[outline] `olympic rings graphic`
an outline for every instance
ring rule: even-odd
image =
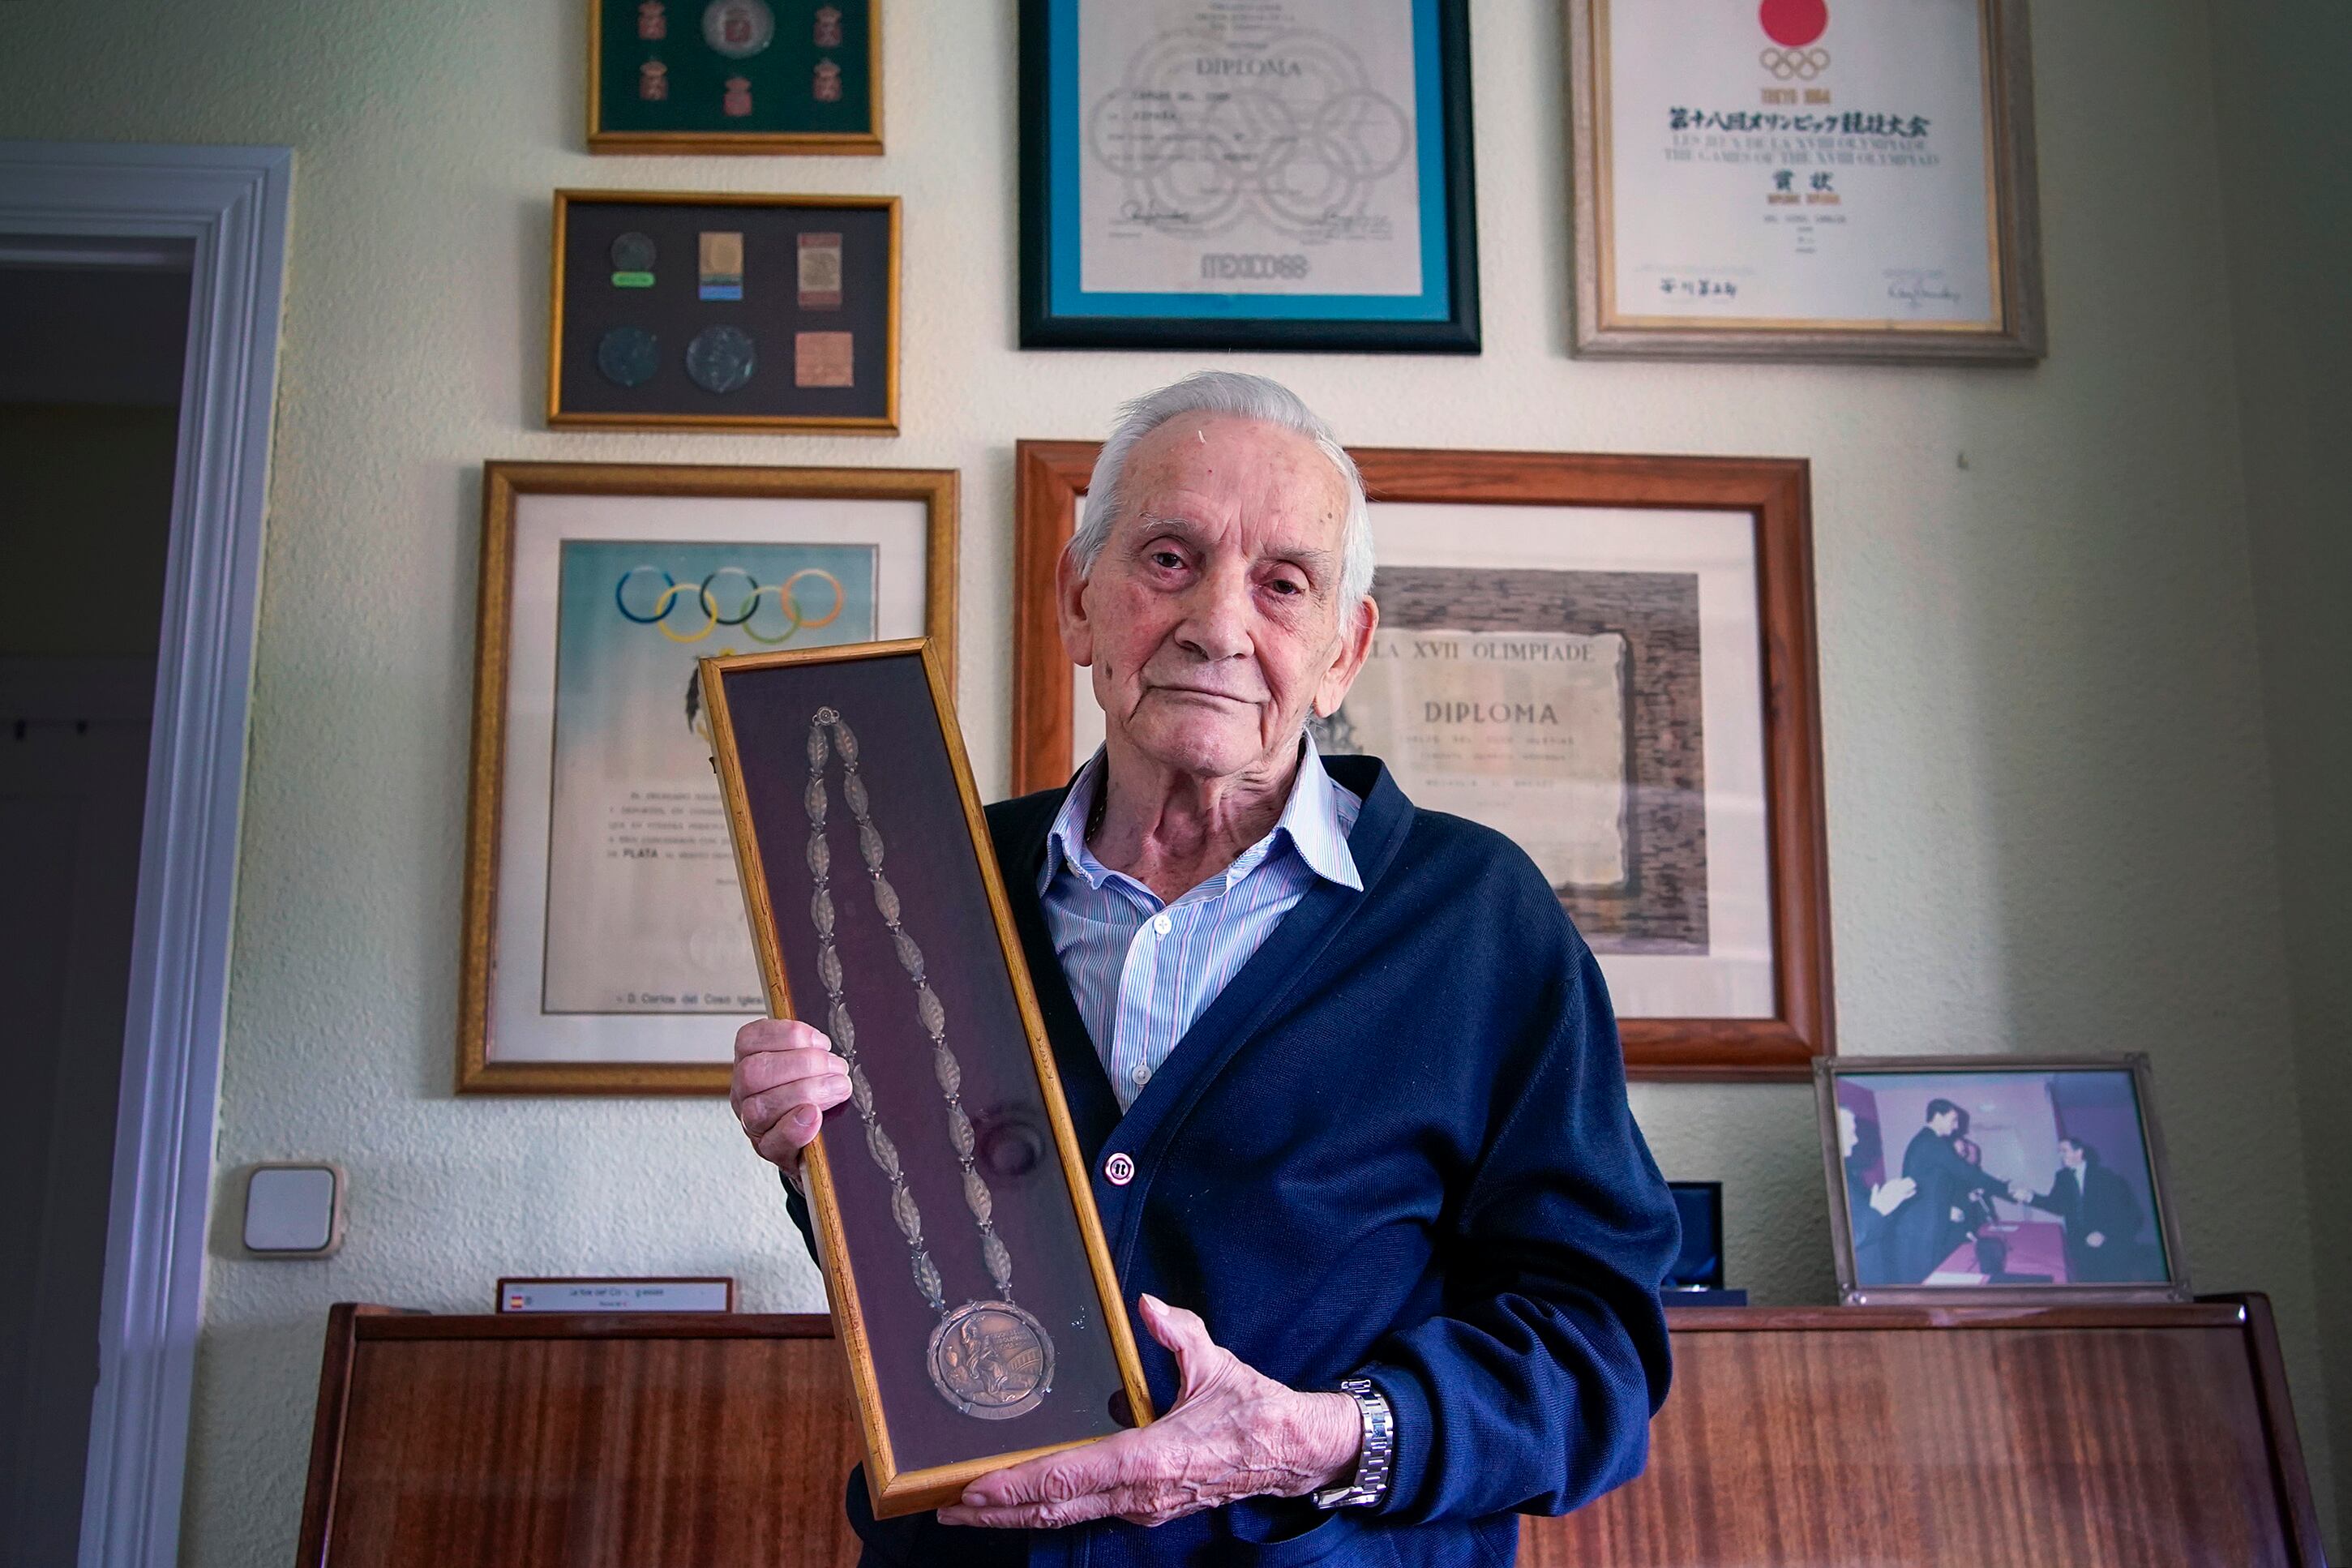
[[[1759,53],[1759,63],[1778,79],[1812,80],[1829,67],[1831,58],[1827,50],[1817,47],[1807,49],[1783,49],[1777,47],[1767,47]]]
[[[837,577],[823,569],[803,568],[778,584],[762,584],[749,572],[735,566],[721,567],[697,583],[680,583],[669,573],[647,564],[632,568],[616,580],[613,596],[619,614],[631,624],[653,626],[673,643],[690,644],[704,640],[719,627],[737,628],[753,641],[770,647],[786,642],[802,630],[818,630],[833,623],[845,608],[845,590]],[[803,613],[794,590],[808,578],[831,588],[834,603],[823,615],[812,617]],[[751,625],[763,599],[772,599],[785,624],[782,631],[770,636]],[[657,574],[664,584],[642,613],[630,605],[633,584]],[[743,589],[730,614],[721,614],[719,598],[712,587],[723,579],[740,579]],[[705,617],[704,625],[681,633],[668,623],[682,600],[694,605],[685,613],[689,619],[697,608]]]

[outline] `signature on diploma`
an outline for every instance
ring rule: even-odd
[[[1183,226],[1192,222],[1192,214],[1186,210],[1164,206],[1155,202],[1130,200],[1122,203],[1119,216],[1123,221],[1140,224],[1148,227],[1161,226]]]
[[[1888,296],[1916,309],[1928,303],[1958,304],[1961,299],[1958,291],[1948,284],[1918,275],[1895,276],[1888,284]]]

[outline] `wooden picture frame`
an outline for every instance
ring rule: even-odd
[[[1870,280],[1877,293],[1866,301],[1859,284],[1830,289],[1846,307],[1836,315],[1750,314],[1728,299],[1700,310],[1647,314],[1628,306],[1619,279],[1611,47],[1612,15],[1641,15],[1641,0],[1566,0],[1575,301],[1572,352],[1580,357],[2032,364],[2047,354],[2027,0],[1979,0],[1979,78],[1983,141],[1986,315],[1979,320],[1927,320],[1920,300],[1956,284],[1972,299],[1975,283],[1924,271],[1907,287],[1892,269]],[[1693,126],[1689,135],[1760,143],[1783,135],[1790,143],[1735,151],[1749,164],[1769,152],[1787,170],[1756,164],[1755,206],[1685,216],[1664,227],[1685,245],[1709,241],[1725,253],[1706,265],[1694,259],[1644,281],[1643,288],[1739,289],[1741,271],[1773,264],[1752,222],[1814,221],[1802,202],[1844,200],[1838,192],[1795,189],[1797,176],[1870,177],[1855,162],[1893,161],[1868,133],[1843,131],[1851,109],[1864,128],[1902,108],[1901,94],[1813,68],[1851,51],[1839,33],[1865,24],[1870,7],[1812,9],[1821,47],[1780,50],[1754,7],[1707,16],[1707,28],[1650,14],[1649,24],[1675,29],[1676,88],[1704,119],[1738,129],[1724,134]],[[1719,24],[1742,35],[1716,50],[1752,76],[1714,98],[1685,82],[1699,68],[1689,38]],[[1823,116],[1861,148],[1814,162]],[[1865,221],[1900,195],[1882,189],[1855,208],[1836,221]],[[1879,220],[1909,234],[1929,226],[1908,212]],[[1771,75],[1769,60],[1807,56],[1784,76]],[[1879,40],[1878,53],[1904,58],[1918,53]],[[1786,173],[1790,185],[1768,192],[1765,183]],[[1784,213],[1763,207],[1769,200],[1792,203]],[[1971,143],[1957,150],[1973,160],[1980,152]]]
[[[1497,526],[1527,508],[1601,509],[1643,516],[1677,512],[1738,513],[1752,547],[1764,855],[1768,862],[1758,894],[1772,952],[1769,1010],[1737,1017],[1622,1016],[1618,1020],[1629,1074],[1639,1079],[1803,1079],[1815,1058],[1834,1053],[1833,994],[1811,545],[1809,464],[1801,459],[1612,456],[1362,447],[1352,452],[1364,479],[1378,530],[1383,502],[1493,508]],[[1055,564],[1071,534],[1099,447],[1093,442],[1024,441],[1017,445],[1013,793],[1058,787],[1075,770],[1073,673],[1061,650],[1053,591]]]
[[[551,518],[546,530],[606,542],[667,528],[672,539],[764,542],[796,550],[794,539],[856,542],[870,521],[877,593],[873,629],[920,631],[950,660],[956,635],[956,552],[959,477],[954,470],[771,468],[489,461],[484,468],[457,1060],[458,1093],[719,1095],[728,1091],[733,1027],[759,1009],[755,971],[741,1009],[710,1013],[709,1037],[677,1060],[675,1014],[641,1015],[667,1058],[630,1055],[635,1025],[580,1023],[577,1041],[540,1039],[572,1029],[573,1008],[548,1012],[545,998],[549,873],[510,888],[502,863],[553,865],[554,697],[545,695],[519,722],[510,711],[516,679],[551,694],[555,683],[554,626],[519,648],[513,630],[520,603],[558,593],[544,581],[518,584],[518,543],[526,510],[552,503],[574,515]],[[709,919],[739,931],[731,889]],[[706,763],[698,742],[672,760],[688,774]],[[543,568],[550,548],[542,531],[532,550]],[[541,1000],[527,995],[530,975],[541,975]],[[815,503],[832,522],[794,503]],[[689,625],[672,633],[674,642],[698,629]],[[740,957],[749,972],[754,957],[746,942]]]
[[[704,5],[653,0],[650,16],[644,0],[588,0],[587,145],[592,153],[700,155],[878,155],[884,152],[881,0],[827,0],[835,43],[823,42],[823,28],[807,38],[778,37],[736,64],[710,68],[746,72],[742,103],[732,112],[710,82],[681,82],[675,62],[656,72],[663,110],[646,110],[640,83],[645,59],[683,54],[698,65],[710,46],[692,37],[703,24]],[[761,107],[772,95],[796,109],[779,117]],[[740,128],[755,118],[768,121],[759,130]],[[817,96],[827,86],[835,96],[828,100]]]
[[[552,197],[546,422],[550,427],[749,432],[826,432],[881,436],[898,434],[901,200],[890,195],[705,193],[564,189]],[[656,266],[627,271],[614,250],[628,240],[653,253]],[[712,239],[732,243],[723,257],[709,248]]]
[[[1416,289],[1407,293],[1338,288],[1318,294],[1088,287],[1080,184],[1096,119],[1108,125],[1102,104],[1087,104],[1077,47],[1084,7],[1129,9],[1120,0],[1022,0],[1020,53],[1020,342],[1023,348],[1442,353],[1481,352],[1468,0],[1409,0],[1410,83],[1381,83],[1413,103],[1411,148],[1420,236]],[[1305,225],[1270,200],[1196,233],[1154,228],[1190,220],[1174,191],[1128,199],[1137,220],[1109,227],[1201,240],[1200,277],[1304,279],[1332,257],[1347,225],[1390,225],[1393,215],[1327,210]],[[1233,19],[1230,37],[1204,42],[1192,33],[1174,32],[1151,47],[1170,59],[1192,47],[1221,56],[1213,63],[1238,68],[1263,61],[1255,52],[1290,46],[1309,62],[1286,79],[1320,85],[1325,69],[1353,73],[1339,89],[1357,110],[1394,101],[1376,88],[1353,39],[1301,24],[1296,4],[1275,20]],[[1175,142],[1175,155],[1149,152],[1137,162],[1152,169],[1196,163],[1212,179],[1256,157],[1267,140],[1248,110],[1222,122],[1213,110]],[[1265,123],[1307,124],[1310,132],[1273,140],[1300,163],[1316,156],[1318,138],[1351,136],[1354,122],[1318,123],[1315,106],[1277,102],[1258,112]],[[1119,90],[1155,91],[1150,120],[1232,95],[1235,80],[1262,94],[1276,77],[1225,77],[1196,98],[1190,71],[1163,93],[1127,83]],[[1348,191],[1344,207],[1370,185],[1362,166],[1392,164],[1391,151],[1344,145],[1330,183]],[[1213,199],[1250,203],[1246,179]],[[1255,24],[1279,37],[1246,37]],[[1105,236],[1128,245],[1138,232]],[[1216,146],[1197,159],[1191,148]]]
[[[849,995],[859,1003],[845,1050],[854,1084],[867,1085],[804,1152],[803,1175],[836,1328],[847,1356],[877,1518],[941,1506],[980,1475],[1151,1420],[1151,1400],[1092,1195],[1091,1176],[1070,1120],[957,724],[947,671],[926,639],[852,647],[734,656],[702,662],[713,742],[747,911],[772,1016],[824,1016],[837,1036]],[[1044,1393],[987,1418],[956,1403],[937,1368],[950,1310],[930,1334],[930,1393],[905,1371],[916,1353],[904,1322],[932,1328],[907,1271],[909,1245],[948,1301],[974,1284],[955,1275],[957,1234],[975,1220],[997,1251],[1047,1284],[1031,1325],[1044,1340]],[[1062,1198],[1004,1185],[1010,1165],[990,1153],[989,1112],[963,1117],[963,1096],[983,1106],[1023,1072],[1047,1126]],[[845,689],[865,699],[855,744],[830,730],[827,751],[777,724],[781,713],[831,715]],[[957,1175],[953,1128],[975,1125],[983,1193],[968,1215],[944,1205],[907,1231],[907,1208],[971,1189],[976,1166],[969,1140]],[[1053,1216],[1026,1228],[1024,1216],[1066,1201],[1097,1326],[1082,1330],[1088,1302],[1072,1316],[1069,1239]],[[954,847],[895,837],[925,811],[961,816]],[[992,996],[1026,1050],[1019,1068],[991,1057],[1005,1044],[982,1002]],[[835,826],[809,801],[819,782],[851,767],[862,783],[831,796]],[[788,961],[777,908],[818,921],[804,950],[796,929]],[[929,696],[934,726],[908,714],[909,662]],[[898,917],[901,898],[929,954],[910,959]],[[886,919],[898,952],[877,936],[862,962],[856,931]],[[925,753],[933,732],[945,755],[935,781],[925,781]],[[920,1439],[932,1462],[911,1461],[915,1423],[948,1429]],[[1003,1300],[962,1306],[1010,1310],[1013,1262],[997,1280]],[[931,1128],[940,1092],[951,1105],[946,1138]],[[859,1259],[874,1265],[875,1296],[860,1294]],[[1057,1281],[1047,1251],[1059,1233],[1066,1267]],[[849,885],[873,875],[875,912]],[[1032,1442],[1041,1413],[1061,1437]],[[905,1007],[903,987],[911,976],[924,1007]],[[827,890],[826,865],[844,883],[837,907]],[[904,896],[881,879],[885,863],[898,872]],[[817,839],[836,845],[830,859],[817,858]],[[981,907],[958,911],[959,889]],[[932,1011],[929,1046],[918,1016]],[[892,1009],[866,1001],[894,993]],[[942,783],[956,799],[930,798]],[[1097,1353],[1089,1384],[1084,1356]]]
[[[1981,1055],[1850,1058],[1815,1064],[1815,1089],[1841,1300],[1853,1306],[2178,1302],[2191,1300],[2161,1130],[2155,1113],[2150,1061],[2145,1053],[2053,1057]],[[1992,1274],[1941,1284],[1929,1282],[1966,1250],[1972,1274],[1992,1262],[2024,1261],[2036,1268],[2054,1249],[2023,1238],[2032,1213],[2007,1197],[1992,1165],[2031,1156],[2032,1143],[2105,1144],[2075,1178],[2079,1194],[2090,1179],[2089,1165],[2105,1164],[2124,1200],[2145,1203],[2160,1268],[2149,1269],[2136,1233],[2115,1241],[2122,1272],[2148,1278],[2030,1282]],[[1899,1090],[1910,1100],[1959,1110],[1950,1140],[1998,1131],[2010,1149],[1977,1149],[1987,1194],[1958,1210],[1979,1222],[1948,1247],[1928,1223],[1945,1194],[1927,1190],[1932,1177],[1913,1179],[1914,1193],[1885,1216],[1887,1232],[1906,1229],[1906,1215],[1927,1238],[1918,1250],[1935,1270],[1916,1280],[1859,1255],[1853,1183],[1873,1194],[1897,1175],[1931,1166],[1907,1148],[1898,1166],[1890,1145],[1898,1133],[1922,1143],[1937,1133],[1934,1117],[1885,1129],[1881,1118],[1857,1119],[1854,1161],[1866,1163],[1871,1151],[1858,1121],[1867,1119],[1878,1139],[1876,1184],[1864,1172],[1851,1175],[1839,1110],[1854,1111],[1841,1086],[1866,1086],[1871,1095]],[[2055,1085],[2063,1077],[2090,1090],[2129,1087],[2130,1121],[2119,1121],[2112,1105],[2063,1106]],[[2063,1273],[2098,1254],[2074,1248],[2070,1235],[2054,1253]],[[2042,1080],[2047,1104],[2032,1099],[2035,1079]],[[2038,1229],[2072,1228],[2072,1223],[2042,1221]],[[1998,1258],[1986,1256],[1986,1236],[2000,1248]],[[1894,1243],[1884,1231],[1869,1238],[1874,1246]],[[2008,1220],[2002,1204],[2020,1210],[2020,1221]],[[1987,1118],[2003,1116],[1998,1130]]]

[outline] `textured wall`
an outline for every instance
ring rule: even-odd
[[[478,462],[496,457],[955,466],[965,472],[963,709],[982,781],[1004,778],[1012,441],[1100,433],[1117,399],[1197,365],[1181,354],[1018,354],[1013,346],[1014,51],[1010,4],[891,5],[884,160],[592,160],[580,151],[584,7],[572,0],[414,0],[373,7],[278,0],[12,7],[0,61],[0,135],[290,143],[299,151],[293,239],[219,1156],[224,1235],[249,1161],[306,1153],[344,1160],[353,1178],[349,1246],[325,1264],[251,1263],[215,1247],[197,1397],[187,1556],[205,1568],[283,1560],[293,1544],[323,1306],[347,1298],[478,1309],[501,1270],[735,1272],[754,1309],[807,1309],[821,1298],[761,1173],[716,1102],[455,1100],[450,1090]],[[1265,360],[1360,443],[1803,455],[1812,458],[1841,1036],[1851,1051],[2144,1049],[2153,1054],[2197,1282],[2277,1295],[2314,1457],[2326,1458],[2294,1053],[2239,450],[2205,9],[2195,0],[2053,0],[2034,17],[2053,359],[2032,372],[1572,363],[1564,353],[1569,300],[1559,12],[1556,0],[1498,0],[1477,6],[1475,68],[1486,353],[1472,360],[1307,357]],[[552,435],[541,430],[549,193],[556,184],[898,192],[907,197],[903,439]],[[1819,1162],[1807,1093],[1798,1088],[1673,1087],[1640,1090],[1635,1105],[1669,1171],[1727,1183],[1731,1275],[1767,1302],[1822,1301],[1832,1290]]]
[[[2352,51],[2352,12],[2324,0],[2215,10],[2212,31],[2248,517],[2270,745],[2312,1215],[2339,1238],[2352,1204],[2352,910],[2343,892],[2352,881],[2352,818],[2345,809],[2352,761],[2352,621],[2344,612],[2352,586],[2352,505],[2333,466],[2352,444],[2352,314],[2341,306],[2341,280],[2352,268],[2352,127],[2341,113],[2336,78]],[[2327,1384],[2340,1428],[2352,1415],[2352,1258],[2340,1244],[2314,1248]],[[2334,1480],[2338,1498],[2352,1497],[2352,1443],[2337,1441]]]

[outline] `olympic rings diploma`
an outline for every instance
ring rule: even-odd
[[[2040,354],[2040,287],[2032,247],[2035,204],[2018,0],[1571,0],[1579,206],[1579,352],[1799,353],[1813,357],[2028,358]]]
[[[938,1506],[976,1476],[1022,1456],[1108,1436],[1151,1410],[1129,1319],[1092,1198],[1092,1179],[1073,1130],[940,677],[922,642],[740,654],[702,661],[701,680],[751,937],[772,1012],[822,1027],[850,1079],[849,1101],[828,1117],[803,1166],[806,1200],[866,1439],[866,1472],[877,1517]],[[716,603],[723,618],[749,608],[740,583],[662,586],[642,578],[630,588],[640,616],[661,599]]]

